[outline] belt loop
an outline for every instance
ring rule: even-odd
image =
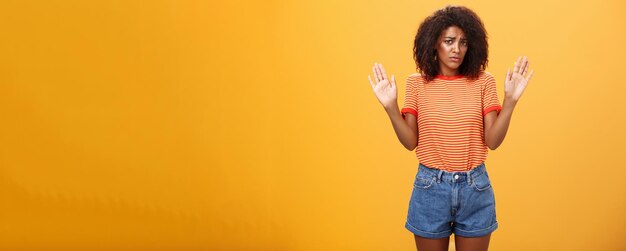
[[[442,180],[442,176],[444,171],[443,170],[439,170],[438,174],[437,175],[437,181],[439,184]]]
[[[473,174],[472,170],[468,171],[467,170],[467,174],[468,184],[469,184],[471,185],[473,180],[472,177],[472,172]]]

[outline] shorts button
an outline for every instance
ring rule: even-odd
[[[458,174],[453,176],[455,177],[454,178],[458,180],[459,176]]]

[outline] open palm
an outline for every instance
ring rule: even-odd
[[[507,71],[505,82],[505,99],[514,101],[518,101],[523,93],[531,78],[535,70],[531,70],[528,74],[529,64],[528,57],[521,57],[521,55],[515,63],[513,72],[510,71],[510,67]]]
[[[391,107],[397,102],[397,90],[395,81],[395,77],[392,75],[391,81],[388,77],[386,73],[382,64],[375,63],[373,68],[375,83],[368,74],[369,81],[377,98],[382,105],[386,108]]]

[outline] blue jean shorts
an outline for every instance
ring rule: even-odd
[[[453,234],[464,237],[477,237],[486,235],[497,229],[498,225],[496,218],[494,192],[484,163],[466,172],[449,172],[424,166],[420,162],[414,182],[414,186],[410,200],[405,227],[416,235],[427,238],[440,238],[447,237]]]

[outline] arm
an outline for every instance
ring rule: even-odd
[[[527,74],[529,66],[528,59],[525,57],[519,57],[517,62],[515,63],[514,70],[512,73],[508,69],[505,81],[505,97],[503,103],[502,109],[499,114],[495,111],[492,111],[485,115],[484,120],[484,128],[485,142],[489,149],[494,150],[500,146],[504,139],[508,130],[513,111],[518,101],[525,89],[534,72],[534,70]]]
[[[418,139],[417,126],[417,121],[415,116],[410,113],[406,113],[404,119],[402,116],[396,103],[395,105],[385,109],[391,121],[393,127],[398,139],[401,143],[406,149],[411,151],[415,149],[417,145]]]
[[[385,71],[381,64],[376,63],[373,68],[374,76],[375,77],[374,81],[368,76],[369,81],[374,92],[380,103],[382,104],[390,119],[395,132],[402,145],[409,150],[414,150],[417,145],[417,122],[416,118],[413,114],[407,113],[404,119],[397,104],[397,92],[395,78],[392,74],[391,80],[389,80]]]
[[[509,126],[513,111],[516,105],[516,101],[510,101],[505,100],[502,109],[498,115],[496,111],[492,111],[487,114],[484,118],[484,122],[485,142],[489,149],[494,150],[498,148],[503,141],[506,135]]]

